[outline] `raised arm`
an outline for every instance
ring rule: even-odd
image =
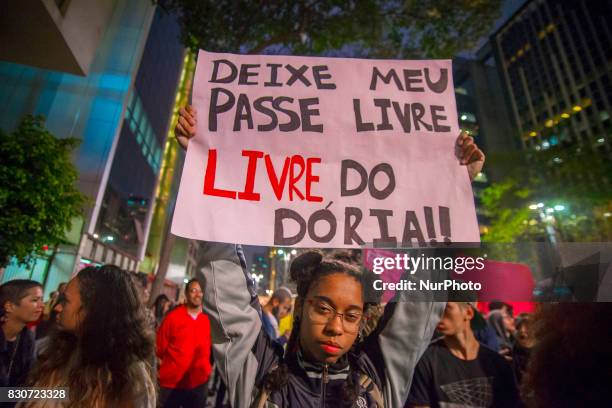
[[[445,302],[434,302],[432,293],[422,292],[411,292],[407,297],[406,292],[400,292],[397,297],[385,307],[385,311],[376,329],[365,341],[364,351],[370,356],[383,382],[383,393],[387,406],[402,407],[408,396],[416,365],[431,341],[435,328],[444,311]],[[455,153],[461,164],[466,166],[471,180],[483,169],[485,156],[467,132],[461,132],[456,141]],[[428,279],[436,280],[433,275],[439,273],[435,271],[420,271],[419,278],[423,280]],[[432,273],[430,277],[423,276],[427,272]],[[402,278],[412,279],[406,275]]]
[[[238,408],[249,407],[253,390],[279,358],[279,350],[271,344],[262,327],[260,304],[252,281],[247,271],[246,263],[241,245],[207,242],[202,244],[197,275],[204,289],[204,310],[210,320],[213,355],[215,361],[228,390],[229,400],[232,406]],[[188,106],[180,110],[179,119],[175,129],[175,136],[182,147],[186,149],[189,141],[196,133],[196,110]]]
[[[427,298],[424,293],[422,298],[418,298],[411,294],[411,299],[399,298],[387,304],[383,315],[376,329],[365,341],[364,350],[376,367],[383,384],[383,394],[386,406],[395,407],[402,407],[408,395],[416,365],[430,343],[435,328],[445,308],[445,302],[434,302]]]
[[[248,407],[253,390],[259,380],[276,361],[276,356],[262,328],[260,305],[251,280],[247,273],[244,257],[240,245],[217,243],[203,243],[202,254],[198,277],[204,284],[204,310],[210,320],[214,359],[228,388],[229,399],[232,406],[237,408]]]

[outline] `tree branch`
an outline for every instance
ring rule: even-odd
[[[257,54],[259,53],[269,46],[274,44],[283,43],[287,41],[290,37],[296,33],[292,32],[286,33],[279,34],[259,43],[247,53],[249,54]]]

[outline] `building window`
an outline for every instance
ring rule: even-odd
[[[133,92],[128,105],[125,119],[131,132],[136,136],[136,140],[140,147],[143,156],[152,169],[154,173],[158,172],[161,166],[162,150],[145,112],[139,97]]]

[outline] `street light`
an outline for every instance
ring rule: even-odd
[[[563,205],[555,205],[554,208],[555,211],[561,211],[565,210],[565,206]]]
[[[291,255],[295,256],[297,254],[297,250],[293,249],[292,251],[291,249]]]
[[[536,204],[532,204],[528,206],[529,209],[538,211],[539,217],[541,221],[545,224],[545,229],[549,239],[552,244],[556,244],[557,240],[553,226],[551,225],[555,218],[550,214],[554,213],[555,209],[553,208],[548,208],[544,209],[544,203],[540,202]],[[529,224],[534,225],[531,221],[536,221],[532,219]]]

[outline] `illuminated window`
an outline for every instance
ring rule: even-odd
[[[153,129],[142,106],[140,99],[136,94],[133,94],[127,109],[125,121],[128,122],[129,129],[135,136],[137,142],[140,147],[143,156],[156,174],[161,166],[161,150]]]

